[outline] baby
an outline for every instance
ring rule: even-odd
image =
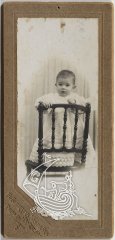
[[[57,92],[58,93],[49,94],[37,99],[35,103],[35,107],[37,108],[39,104],[40,100],[42,101],[44,105],[50,105],[52,103],[61,103],[66,101],[66,103],[76,103],[76,99],[77,95],[73,93],[73,91],[76,87],[75,82],[75,75],[72,71],[66,70],[61,70],[63,71],[59,72],[56,78],[56,82],[55,84]],[[79,97],[81,98],[80,100],[84,106],[85,103],[85,99],[83,97]]]
[[[37,99],[35,103],[35,107],[38,108],[40,102],[42,102],[46,107],[50,106],[50,104],[69,103],[73,104],[75,103],[79,105],[84,105],[86,104],[86,100],[82,97],[72,91],[76,88],[75,81],[75,74],[71,71],[67,70],[63,70],[58,73],[58,74],[56,78],[56,84],[55,84],[57,92],[55,93],[51,93],[43,96]],[[55,113],[55,148],[61,148],[63,143],[63,123],[64,109],[62,108],[56,108]],[[52,131],[51,127],[52,119],[52,110],[50,107],[44,116],[43,126],[43,143],[44,147],[49,148],[51,147],[51,141]],[[53,165],[56,166],[72,166],[74,163],[75,158],[77,158],[77,154],[73,153],[60,152],[58,153],[54,152],[50,153],[51,157],[57,159]],[[73,143],[74,127],[74,123],[75,119],[74,112],[69,109],[67,110],[66,135],[66,146],[67,148],[71,148]],[[83,133],[84,129],[83,118],[79,117],[77,125],[77,135],[76,148],[80,148],[82,147],[83,139]],[[33,147],[32,151],[30,155],[30,160],[37,162],[38,162],[38,140],[37,138]],[[90,137],[88,137],[88,151],[92,150],[93,151],[94,151]]]

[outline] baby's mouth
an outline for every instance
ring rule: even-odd
[[[62,94],[66,94],[66,90],[62,90],[61,92]]]
[[[60,95],[65,96],[67,95],[66,91],[62,91]]]

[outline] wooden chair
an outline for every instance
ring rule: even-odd
[[[27,174],[31,172],[31,170],[36,168],[38,166],[43,163],[43,154],[45,153],[49,153],[56,152],[56,153],[60,152],[73,153],[77,153],[81,154],[81,165],[86,162],[87,146],[87,142],[89,130],[89,120],[91,108],[90,104],[88,102],[85,106],[74,104],[53,104],[49,106],[52,110],[52,127],[51,125],[52,130],[51,145],[52,145],[50,149],[48,148],[44,148],[43,143],[43,115],[45,110],[49,109],[42,104],[44,103],[40,103],[38,109],[38,115],[39,119],[38,128],[38,140],[39,138],[38,145],[38,163],[31,161],[32,160],[27,160],[25,164],[26,164],[27,170]],[[63,143],[61,148],[56,149],[55,146],[55,109],[58,108],[62,108],[64,109],[63,126]],[[69,109],[74,110],[75,117],[74,130],[73,141],[73,145],[69,150],[66,146],[66,133],[67,125],[66,127],[67,119],[67,110]],[[80,149],[76,148],[77,134],[77,125],[79,117],[82,113],[84,121],[84,122],[83,143]],[[78,165],[75,161],[73,166],[64,166],[60,167],[52,166],[48,169],[48,171],[53,172],[61,172],[68,171],[74,168]],[[45,172],[46,167],[47,166],[43,165],[38,169],[41,174],[44,170]]]

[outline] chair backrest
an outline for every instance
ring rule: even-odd
[[[85,162],[86,158],[87,150],[87,143],[89,128],[89,120],[91,108],[90,104],[88,103],[87,102],[85,106],[74,104],[54,104],[50,105],[50,107],[52,110],[52,123],[51,128],[52,132],[51,141],[51,148],[44,148],[43,143],[43,117],[44,111],[45,111],[49,108],[47,108],[42,104],[44,103],[39,103],[38,111],[39,115],[38,128],[38,140],[39,138],[38,145],[38,155],[39,163],[42,163],[43,161],[43,153],[60,152],[65,152],[69,153],[72,152],[77,153],[81,153],[81,161],[82,163]],[[55,149],[55,109],[57,108],[62,108],[64,109],[63,122],[63,140],[62,147],[57,149],[56,147]],[[73,143],[72,147],[68,149],[66,146],[66,139],[67,119],[67,110],[70,109],[74,110],[75,118],[74,126]],[[77,134],[78,127],[77,126],[78,120],[80,116],[80,114],[83,114],[84,122],[83,141],[82,146],[79,150],[79,148],[76,148]]]

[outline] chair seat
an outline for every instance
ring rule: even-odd
[[[48,172],[58,172],[56,173],[61,172],[66,172],[71,170],[75,168],[81,168],[81,165],[83,168],[84,164],[85,163],[80,163],[76,161],[75,161],[73,166],[62,166],[58,167],[54,166],[49,167],[48,170],[47,167],[47,166],[44,165],[40,166],[40,164],[32,161],[31,160],[27,160],[25,164],[26,164],[27,169],[27,173],[28,175],[31,171],[31,170],[36,168],[36,172],[37,171],[41,173],[43,173],[46,169],[47,169],[47,173]],[[38,167],[40,168],[37,168]]]

